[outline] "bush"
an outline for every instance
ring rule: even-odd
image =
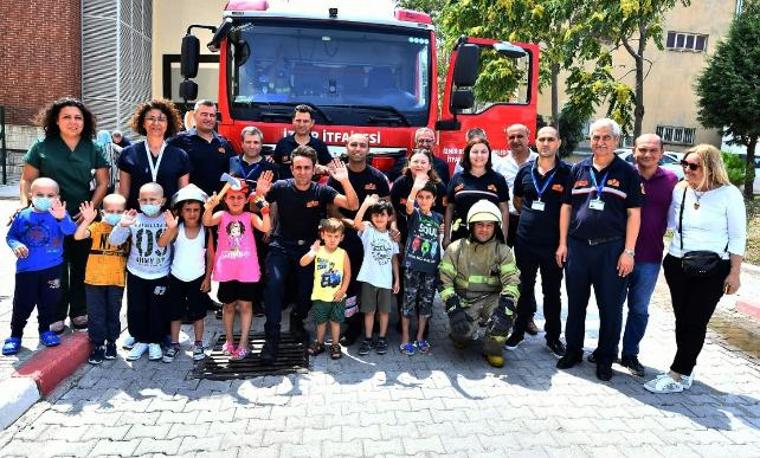
[[[731,183],[739,187],[743,186],[745,177],[745,159],[740,155],[722,151],[722,158],[726,168]]]

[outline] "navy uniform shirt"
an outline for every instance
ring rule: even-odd
[[[468,172],[463,171],[454,175],[448,185],[448,202],[455,204],[455,219],[461,219],[462,224],[466,224],[467,214],[470,208],[478,201],[484,199],[497,205],[509,202],[509,189],[504,176],[493,170],[489,170],[483,175],[479,177],[474,176]]]
[[[229,160],[236,155],[230,143],[223,137],[214,132],[210,143],[198,134],[197,129],[193,128],[181,133],[168,141],[170,145],[183,149],[189,157],[192,164],[192,171],[190,175],[190,182],[198,186],[210,196],[213,192],[221,190],[224,184],[220,179],[221,175],[229,171]]]
[[[130,175],[130,187],[127,199],[127,208],[134,209],[139,208],[138,200],[140,186],[153,181],[144,142],[140,141],[135,143],[123,150],[118,160],[118,168]],[[192,167],[186,152],[179,148],[167,144],[158,168],[156,181],[164,189],[164,194],[168,203],[178,190],[178,182],[179,178],[191,172]],[[155,166],[156,159],[151,154],[151,160]]]
[[[563,203],[573,205],[568,235],[574,238],[586,241],[619,237],[624,238],[626,234],[627,209],[641,207],[643,199],[639,173],[629,164],[615,155],[613,160],[604,170],[596,171],[592,166],[592,158],[586,159],[572,166],[570,182],[563,198]],[[603,211],[591,209],[589,203],[598,196],[605,202]],[[598,185],[604,187],[600,197],[591,177],[592,172],[595,177]]]
[[[233,176],[245,179],[248,184],[251,191],[255,190],[255,186],[256,182],[264,171],[273,171],[273,182],[279,179],[279,167],[275,164],[261,157],[261,159],[257,162],[250,164],[244,160],[243,155],[233,157],[229,159],[229,174]]]
[[[276,163],[280,165],[280,175],[281,179],[292,178],[291,163],[290,155],[300,145],[295,139],[295,133],[284,137],[277,142],[275,149],[272,155]],[[332,159],[326,144],[314,136],[310,135],[310,139],[307,145],[313,148],[317,154],[317,162],[322,165],[327,165]]]
[[[321,220],[326,217],[326,211],[327,205],[333,203],[338,193],[334,188],[312,182],[308,190],[302,191],[297,189],[293,179],[275,181],[266,197],[270,203],[278,203],[278,223],[274,233],[274,239],[292,243],[300,241],[310,246],[318,237],[318,227]]]
[[[354,172],[348,168],[348,178],[357,195],[359,203],[363,202],[367,195],[376,194],[381,197],[389,196],[390,192],[388,181],[384,174],[374,167],[367,165],[363,171],[359,172]],[[333,187],[338,193],[345,194],[343,187],[338,181],[331,177],[327,182],[327,185]],[[350,210],[339,208],[340,212],[347,218],[354,218],[359,210]]]
[[[571,169],[569,164],[558,159],[555,168],[542,176],[536,167],[536,161],[529,161],[520,168],[515,179],[513,191],[514,196],[523,199],[517,231],[517,237],[529,243],[556,248],[559,240],[559,218],[563,195],[569,184]],[[533,208],[533,203],[538,200],[539,190],[543,190],[540,198],[544,205],[543,211]]]

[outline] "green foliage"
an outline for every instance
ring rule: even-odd
[[[747,157],[745,165],[745,196],[751,196],[754,176],[754,147],[760,137],[760,58],[760,1],[751,1],[746,3],[744,12],[734,20],[725,40],[718,44],[716,51],[696,83],[699,111],[698,118],[704,127],[721,129],[733,137],[733,142],[747,146]]]
[[[730,181],[735,185],[740,186],[744,183],[745,175],[745,160],[739,155],[733,153],[722,151],[721,153]]]
[[[559,152],[561,157],[567,157],[574,151],[577,146],[585,137],[584,127],[585,123],[588,118],[581,115],[569,105],[565,105],[560,113],[559,120],[558,120],[561,144]]]

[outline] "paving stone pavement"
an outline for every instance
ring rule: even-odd
[[[213,381],[192,379],[188,337],[183,343],[186,353],[171,364],[143,360],[130,364],[121,357],[97,367],[83,367],[48,399],[35,405],[13,425],[0,434],[0,456],[323,456],[707,456],[760,457],[760,364],[756,357],[733,346],[712,330],[698,363],[696,384],[685,394],[653,395],[642,389],[642,382],[617,365],[612,383],[597,382],[590,362],[564,372],[555,369],[556,358],[545,349],[542,335],[530,337],[515,352],[506,352],[507,362],[503,369],[490,368],[475,349],[456,351],[448,341],[446,320],[438,303],[431,337],[433,354],[408,357],[397,352],[398,336],[391,336],[391,351],[386,355],[356,356],[356,347],[348,348],[342,360],[332,361],[324,355],[313,360],[309,374],[265,377],[241,381]],[[641,359],[652,376],[669,365],[675,350],[673,323],[665,283],[661,278],[654,297],[648,331],[641,348]],[[589,305],[586,350],[594,349],[598,319],[594,305]],[[209,316],[206,340],[221,332],[220,322]],[[260,330],[263,323],[260,317],[254,327]]]

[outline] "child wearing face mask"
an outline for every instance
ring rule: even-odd
[[[64,237],[73,234],[76,229],[76,225],[67,212],[65,203],[60,202],[58,184],[50,178],[36,178],[31,185],[32,205],[15,215],[6,237],[6,241],[17,257],[14,296],[11,323],[11,336],[5,340],[2,350],[3,355],[13,355],[19,352],[24,328],[31,313],[36,306],[38,310],[38,321],[41,344],[48,347],[60,345],[60,338],[49,330],[55,312],[55,308],[61,297],[61,279],[63,260],[63,245]]]
[[[123,214],[119,222],[111,232],[107,242],[113,245],[120,245],[130,239],[130,248],[127,263],[127,317],[129,333],[136,341],[126,358],[129,361],[139,360],[147,350],[150,361],[160,361],[163,355],[161,345],[168,329],[168,322],[166,314],[166,295],[171,262],[171,245],[160,245],[159,240],[168,227],[167,221],[173,219],[171,212],[167,210],[162,214],[161,209],[165,201],[162,187],[153,181],[140,187],[138,201],[141,212],[131,209]]]
[[[97,366],[105,359],[111,360],[116,358],[116,340],[121,332],[120,313],[125,283],[125,273],[128,244],[114,245],[109,243],[108,238],[115,226],[119,224],[126,205],[126,199],[118,194],[109,194],[103,200],[102,221],[95,221],[98,212],[91,202],[83,202],[79,208],[83,219],[73,236],[76,241],[90,238],[92,242],[85,273],[85,292],[89,321],[88,333],[92,348],[88,362]]]

